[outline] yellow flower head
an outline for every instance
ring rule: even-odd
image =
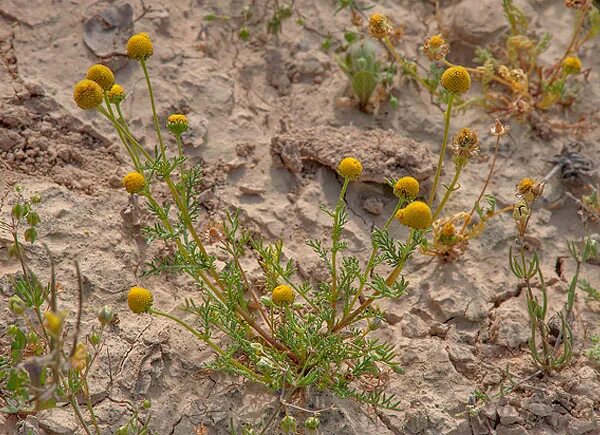
[[[426,39],[423,46],[423,51],[427,56],[430,60],[435,61],[440,60],[446,57],[450,50],[449,46],[441,35],[442,34],[438,34]]]
[[[530,178],[523,178],[517,186],[517,196],[529,203],[533,202],[533,201],[543,193],[544,183],[539,183],[534,180]]]
[[[149,58],[153,53],[153,45],[149,35],[146,33],[139,33],[130,37],[127,43],[127,53],[130,58],[137,60],[145,60]]]
[[[372,37],[376,39],[382,39],[389,35],[393,28],[388,17],[386,15],[379,13],[373,13],[369,19],[369,32]]]
[[[564,73],[568,75],[574,74],[578,74],[582,68],[582,64],[579,58],[574,56],[571,56],[564,59],[562,63],[562,68]]]
[[[293,291],[289,286],[285,285],[279,285],[273,289],[272,294],[272,301],[277,305],[291,304],[294,300],[295,297]]]
[[[404,224],[403,215],[404,217],[404,208],[402,208],[398,210],[395,215],[396,219],[401,223]]]
[[[464,67],[460,66],[454,66],[446,69],[442,75],[441,79],[441,83],[444,88],[451,93],[456,94],[462,94],[466,92],[470,89],[471,84],[471,80],[470,76],[468,72]]]
[[[111,103],[115,104],[119,104],[121,102],[125,99],[126,95],[124,88],[120,85],[118,84],[114,84],[111,88],[108,93],[108,97]]]
[[[179,135],[185,132],[189,128],[189,123],[185,115],[181,114],[172,114],[168,117],[167,124],[167,128],[172,134]]]
[[[421,201],[414,201],[404,208],[400,216],[396,215],[402,224],[414,229],[425,229],[431,226],[432,222],[432,215],[430,207],[425,203]]]
[[[125,175],[123,179],[123,185],[128,193],[138,193],[144,188],[145,184],[145,180],[144,175],[138,172],[134,171]]]
[[[73,99],[80,108],[85,110],[94,109],[103,102],[103,91],[100,85],[94,81],[87,79],[83,79],[74,85]]]
[[[104,90],[109,91],[114,83],[114,76],[113,72],[109,68],[104,65],[100,64],[95,64],[90,67],[87,72],[86,78],[95,82],[99,84]]]
[[[88,355],[86,346],[82,343],[78,343],[75,350],[74,355],[70,358],[70,362],[73,369],[77,371],[82,371],[86,368],[87,362],[87,357]]]
[[[361,174],[363,169],[360,161],[355,158],[351,157],[347,157],[340,162],[338,166],[338,172],[341,176],[350,180],[356,180]]]
[[[394,193],[397,197],[407,199],[411,198],[414,199],[419,192],[419,182],[413,177],[409,176],[405,176],[397,180],[394,186]]]
[[[54,337],[58,337],[61,333],[63,324],[64,315],[50,311],[44,312],[44,326],[48,333]]]
[[[531,178],[525,177],[527,178],[524,178],[519,182],[517,186],[517,190],[519,194],[523,194],[530,191],[535,186],[536,182]]]
[[[153,301],[153,296],[151,292],[147,289],[141,287],[133,286],[130,290],[128,294],[128,305],[130,309],[133,313],[139,314],[147,312],[151,308]]]

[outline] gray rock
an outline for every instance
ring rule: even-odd
[[[403,137],[399,133],[385,130],[375,130],[367,131],[351,126],[337,128],[320,126],[303,130],[287,132],[273,137],[271,141],[271,153],[275,164],[279,163],[293,172],[301,173],[306,163],[313,162],[336,169],[341,159],[348,156],[353,156],[361,161],[364,170],[359,181],[377,183],[387,185],[386,178],[410,175],[421,181],[427,180],[433,174],[435,159],[431,152],[408,137]],[[421,195],[426,194],[426,186],[422,186]]]
[[[511,426],[503,425],[502,424],[496,427],[496,434],[499,435],[528,435],[528,431],[522,426],[518,425],[509,425]]]
[[[497,411],[500,418],[501,423],[505,425],[511,425],[515,423],[519,423],[523,421],[523,419],[515,408],[509,404],[499,407]]]
[[[591,433],[597,434],[598,424],[598,419],[590,420],[578,418],[574,418],[568,423],[567,432],[570,435],[574,435],[593,434]]]

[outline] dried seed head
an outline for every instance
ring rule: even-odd
[[[451,148],[456,157],[460,159],[465,165],[467,160],[479,154],[479,139],[476,132],[468,128],[462,128],[453,138]]]
[[[510,71],[510,80],[512,84],[513,90],[520,93],[528,91],[528,77],[522,69],[514,69]]]
[[[433,61],[437,61],[445,58],[450,50],[449,46],[444,39],[441,34],[438,34],[426,39],[423,46],[423,51],[429,59]]]
[[[505,135],[510,132],[510,126],[506,126],[501,123],[498,119],[496,119],[495,124],[490,130],[490,134],[494,136],[500,137]]]
[[[568,8],[579,9],[586,4],[588,0],[565,0],[565,6]]]
[[[379,13],[373,13],[369,19],[369,32],[372,37],[376,39],[383,39],[389,35],[393,29],[389,19],[386,15]]]

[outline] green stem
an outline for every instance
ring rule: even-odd
[[[482,189],[470,212],[468,216],[465,220],[462,228],[459,234],[464,234],[466,228],[477,208],[488,186],[494,171],[497,158],[498,154],[500,137],[498,135],[495,146],[493,159],[490,168],[489,172]]]
[[[386,285],[390,286],[395,283],[404,266],[408,256],[404,255],[398,265],[397,265],[386,279]],[[413,240],[414,234],[414,229],[410,229],[409,235],[405,246],[411,245]]]
[[[218,355],[222,357],[226,354],[222,348],[221,348],[206,336],[198,331],[187,323],[174,315],[151,308],[149,311],[150,314],[153,314],[167,318],[177,323],[198,338],[203,341]],[[255,379],[265,382],[266,381],[264,377],[256,373],[246,366],[233,358],[228,360],[239,369],[246,373]]]
[[[141,59],[140,62],[145,78],[149,94],[153,115],[154,125],[159,143],[161,151],[163,158],[167,157],[161,131],[158,119],[153,91],[150,79],[147,69],[146,65],[145,60]]]
[[[75,412],[75,413],[83,428],[87,435],[92,435],[91,431],[90,431],[88,426],[84,419],[79,406],[75,397],[71,397],[70,403]]]
[[[138,141],[134,139],[123,114],[121,110],[120,104],[115,104],[119,118],[118,120],[123,128],[125,136],[130,139],[131,145],[135,147],[137,151],[142,153],[147,160],[150,160],[150,156],[148,152],[144,149]],[[139,161],[139,155],[138,157],[138,163]]]
[[[123,133],[119,127],[118,129],[118,122],[115,117],[108,95],[106,91],[104,91],[104,99],[108,112],[104,113],[101,111],[113,124],[132,161],[135,167],[136,171],[142,173],[140,164],[138,159],[136,155],[130,147]]]
[[[176,141],[178,148],[179,156],[182,157],[183,157],[183,144],[181,138],[181,134],[176,134],[175,139],[176,137]]]
[[[351,313],[349,315],[345,316],[336,324],[332,330],[334,333],[340,330],[353,322],[354,319],[371,305],[376,299],[372,297],[370,297],[363,302],[360,306]],[[391,285],[395,280],[402,270],[406,260],[409,257],[404,256],[399,263],[386,280],[386,284]],[[407,245],[411,243],[414,235],[414,230],[411,229],[407,241]]]
[[[455,187],[458,181],[461,172],[463,167],[462,165],[457,165],[456,168],[455,174],[449,186],[447,186],[446,191],[443,198],[438,207],[434,213],[432,218],[434,222],[442,211]]]
[[[432,205],[436,192],[443,165],[447,144],[450,123],[452,106],[455,95],[451,93],[448,102],[447,108],[445,112],[444,129],[443,138],[440,153],[438,164],[432,188],[428,201],[428,205]]]
[[[367,281],[372,270],[373,269],[378,250],[377,246],[373,246],[372,251],[366,266],[359,288],[356,293],[351,303],[348,307],[345,316],[352,309],[361,296]],[[383,227],[384,231],[388,228],[395,216],[398,210],[400,209],[404,202],[404,199],[399,199],[393,212],[388,218]]]
[[[332,272],[331,297],[330,301],[332,312],[332,316],[329,323],[329,329],[331,330],[335,321],[335,309],[338,296],[337,279],[337,258],[338,246],[337,246],[341,232],[341,228],[339,228],[339,223],[340,213],[344,205],[344,198],[351,179],[345,178],[342,188],[339,195],[334,214],[334,218],[332,232]]]
[[[395,48],[387,36],[382,39],[384,43],[393,56],[396,61],[401,67],[403,71],[408,73],[412,77],[416,80],[426,89],[431,91],[431,87],[418,73],[414,71],[408,66],[408,62],[400,56]]]

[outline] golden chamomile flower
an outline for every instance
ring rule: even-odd
[[[109,101],[114,104],[118,104],[124,100],[126,96],[125,90],[122,86],[118,84],[114,84],[109,91],[108,94]]]
[[[427,56],[430,60],[435,61],[440,60],[446,57],[450,50],[448,45],[444,39],[441,34],[438,34],[426,39],[423,46],[423,51]]]
[[[394,193],[397,197],[407,199],[411,198],[415,198],[419,192],[419,182],[413,177],[409,176],[405,176],[397,180],[394,186]]]
[[[71,366],[74,370],[78,371],[82,371],[86,368],[87,362],[87,358],[88,354],[86,346],[84,343],[78,343],[76,347],[75,351],[73,355],[70,359]]]
[[[361,175],[363,168],[361,162],[355,158],[351,157],[347,157],[340,162],[338,166],[338,172],[341,176],[350,180],[355,180]]]
[[[132,171],[125,175],[123,179],[123,185],[128,193],[132,194],[134,193],[138,193],[144,188],[145,184],[145,180],[144,175],[136,171]]]
[[[104,90],[109,91],[114,83],[114,75],[111,69],[101,64],[95,64],[90,67],[87,72],[86,78],[95,82],[99,84]]]
[[[127,299],[128,299],[128,305],[131,311],[136,314],[146,313],[151,307],[153,302],[153,296],[151,291],[147,289],[141,287],[133,286],[129,291]]]
[[[57,337],[61,334],[64,317],[63,315],[50,311],[44,312],[44,327],[53,337]]]
[[[404,208],[401,215],[400,222],[409,227],[415,229],[425,229],[431,226],[432,222],[432,213],[430,207],[425,203],[421,201],[414,201]]]
[[[94,109],[102,103],[103,99],[103,91],[100,85],[94,81],[87,79],[83,79],[75,84],[73,94],[73,99],[80,108],[86,110]]]
[[[404,217],[404,208],[400,208],[396,213],[395,216],[398,221],[403,224],[404,224],[403,215]]]
[[[577,74],[582,70],[582,64],[579,58],[575,56],[571,56],[564,59],[562,63],[562,68],[564,73],[568,75]]]
[[[167,128],[172,134],[179,135],[185,132],[189,128],[189,123],[186,116],[182,114],[172,114],[168,117],[167,124]]]
[[[441,77],[441,83],[444,88],[451,93],[456,94],[462,94],[466,92],[470,89],[471,84],[471,80],[470,76],[468,72],[464,67],[460,66],[454,66],[446,69]]]
[[[527,177],[522,179],[517,186],[517,196],[521,198],[527,202],[527,203],[531,203],[538,197],[543,193],[544,184],[536,182],[535,180]]]
[[[383,14],[379,13],[373,13],[369,19],[369,32],[372,37],[376,39],[382,39],[388,36],[391,32],[393,28],[387,16]]]
[[[127,53],[130,58],[137,60],[145,60],[152,56],[153,52],[153,45],[149,35],[144,32],[133,35],[130,37],[127,43]]]
[[[272,294],[272,300],[274,304],[278,305],[291,304],[294,300],[295,297],[293,291],[289,286],[285,285],[279,285],[273,289]]]
[[[517,190],[519,194],[523,194],[531,190],[535,185],[535,181],[531,178],[525,177],[527,178],[524,178],[519,182],[517,186]]]

